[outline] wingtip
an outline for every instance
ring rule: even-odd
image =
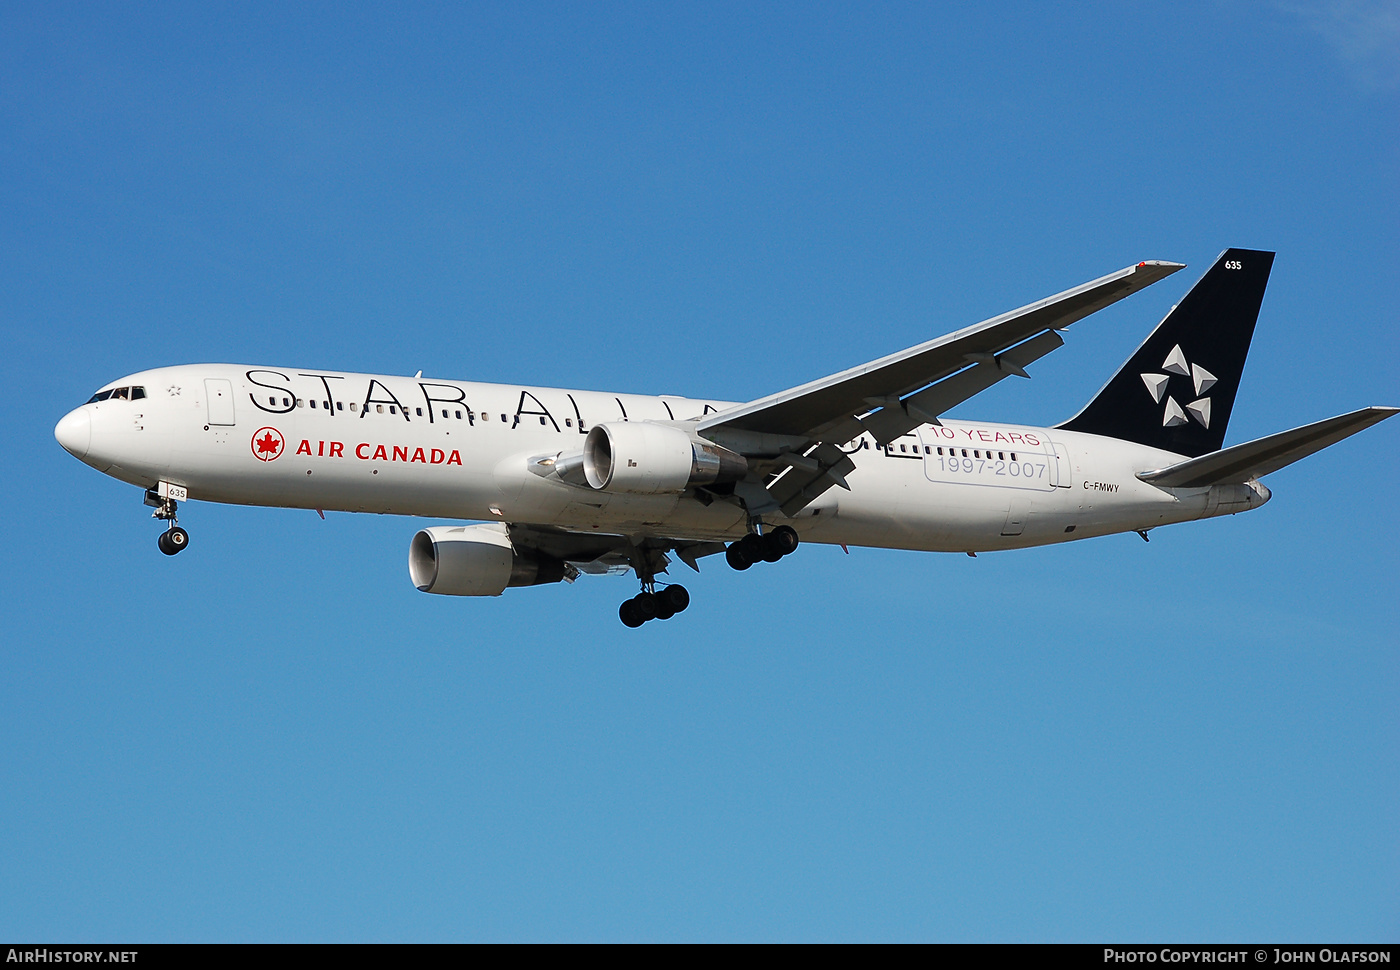
[[[1187,264],[1170,261],[1160,260],[1147,260],[1139,263],[1136,268],[1141,269],[1145,269],[1149,267],[1161,269],[1165,269],[1172,272],[1185,268]]]

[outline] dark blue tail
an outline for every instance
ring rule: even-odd
[[[1221,449],[1275,254],[1263,251],[1227,249],[1096,396],[1077,415],[1059,426],[1067,430],[1120,438],[1194,458]]]

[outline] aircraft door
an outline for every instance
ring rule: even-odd
[[[1046,444],[1048,461],[1050,465],[1051,481],[1052,485],[1062,488],[1072,488],[1073,480],[1072,467],[1067,449],[1064,444],[1047,440]]]
[[[1031,506],[1030,498],[1022,493],[1012,493],[1009,504],[1008,514],[1001,532],[1002,536],[1017,536],[1022,535]]]
[[[204,379],[208,411],[208,424],[212,426],[231,426],[235,425],[232,381],[225,379]]]

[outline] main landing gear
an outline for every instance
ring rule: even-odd
[[[635,628],[652,619],[667,619],[685,610],[690,602],[690,596],[685,587],[677,584],[656,589],[654,582],[644,584],[645,589],[636,596],[622,603],[619,609],[619,616],[624,625],[630,628]]]
[[[741,539],[730,544],[726,550],[725,557],[730,566],[737,570],[745,570],[758,561],[775,562],[795,551],[799,543],[798,533],[789,526],[783,525],[764,533],[751,532]]]
[[[172,557],[187,547],[189,540],[187,531],[178,526],[176,514],[178,503],[175,499],[161,495],[155,490],[147,490],[144,503],[155,508],[152,517],[168,522],[168,529],[158,537],[158,547],[163,554]]]

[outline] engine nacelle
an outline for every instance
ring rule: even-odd
[[[420,591],[440,594],[470,596],[498,596],[508,587],[558,582],[565,578],[567,568],[564,561],[532,553],[523,555],[515,551],[504,525],[492,523],[457,527],[434,527],[419,531],[410,543],[409,568],[411,580]]]
[[[597,490],[654,494],[683,492],[688,487],[741,480],[747,472],[747,462],[743,457],[673,426],[646,422],[618,422],[595,425],[586,435],[583,451],[583,474],[588,485]]]

